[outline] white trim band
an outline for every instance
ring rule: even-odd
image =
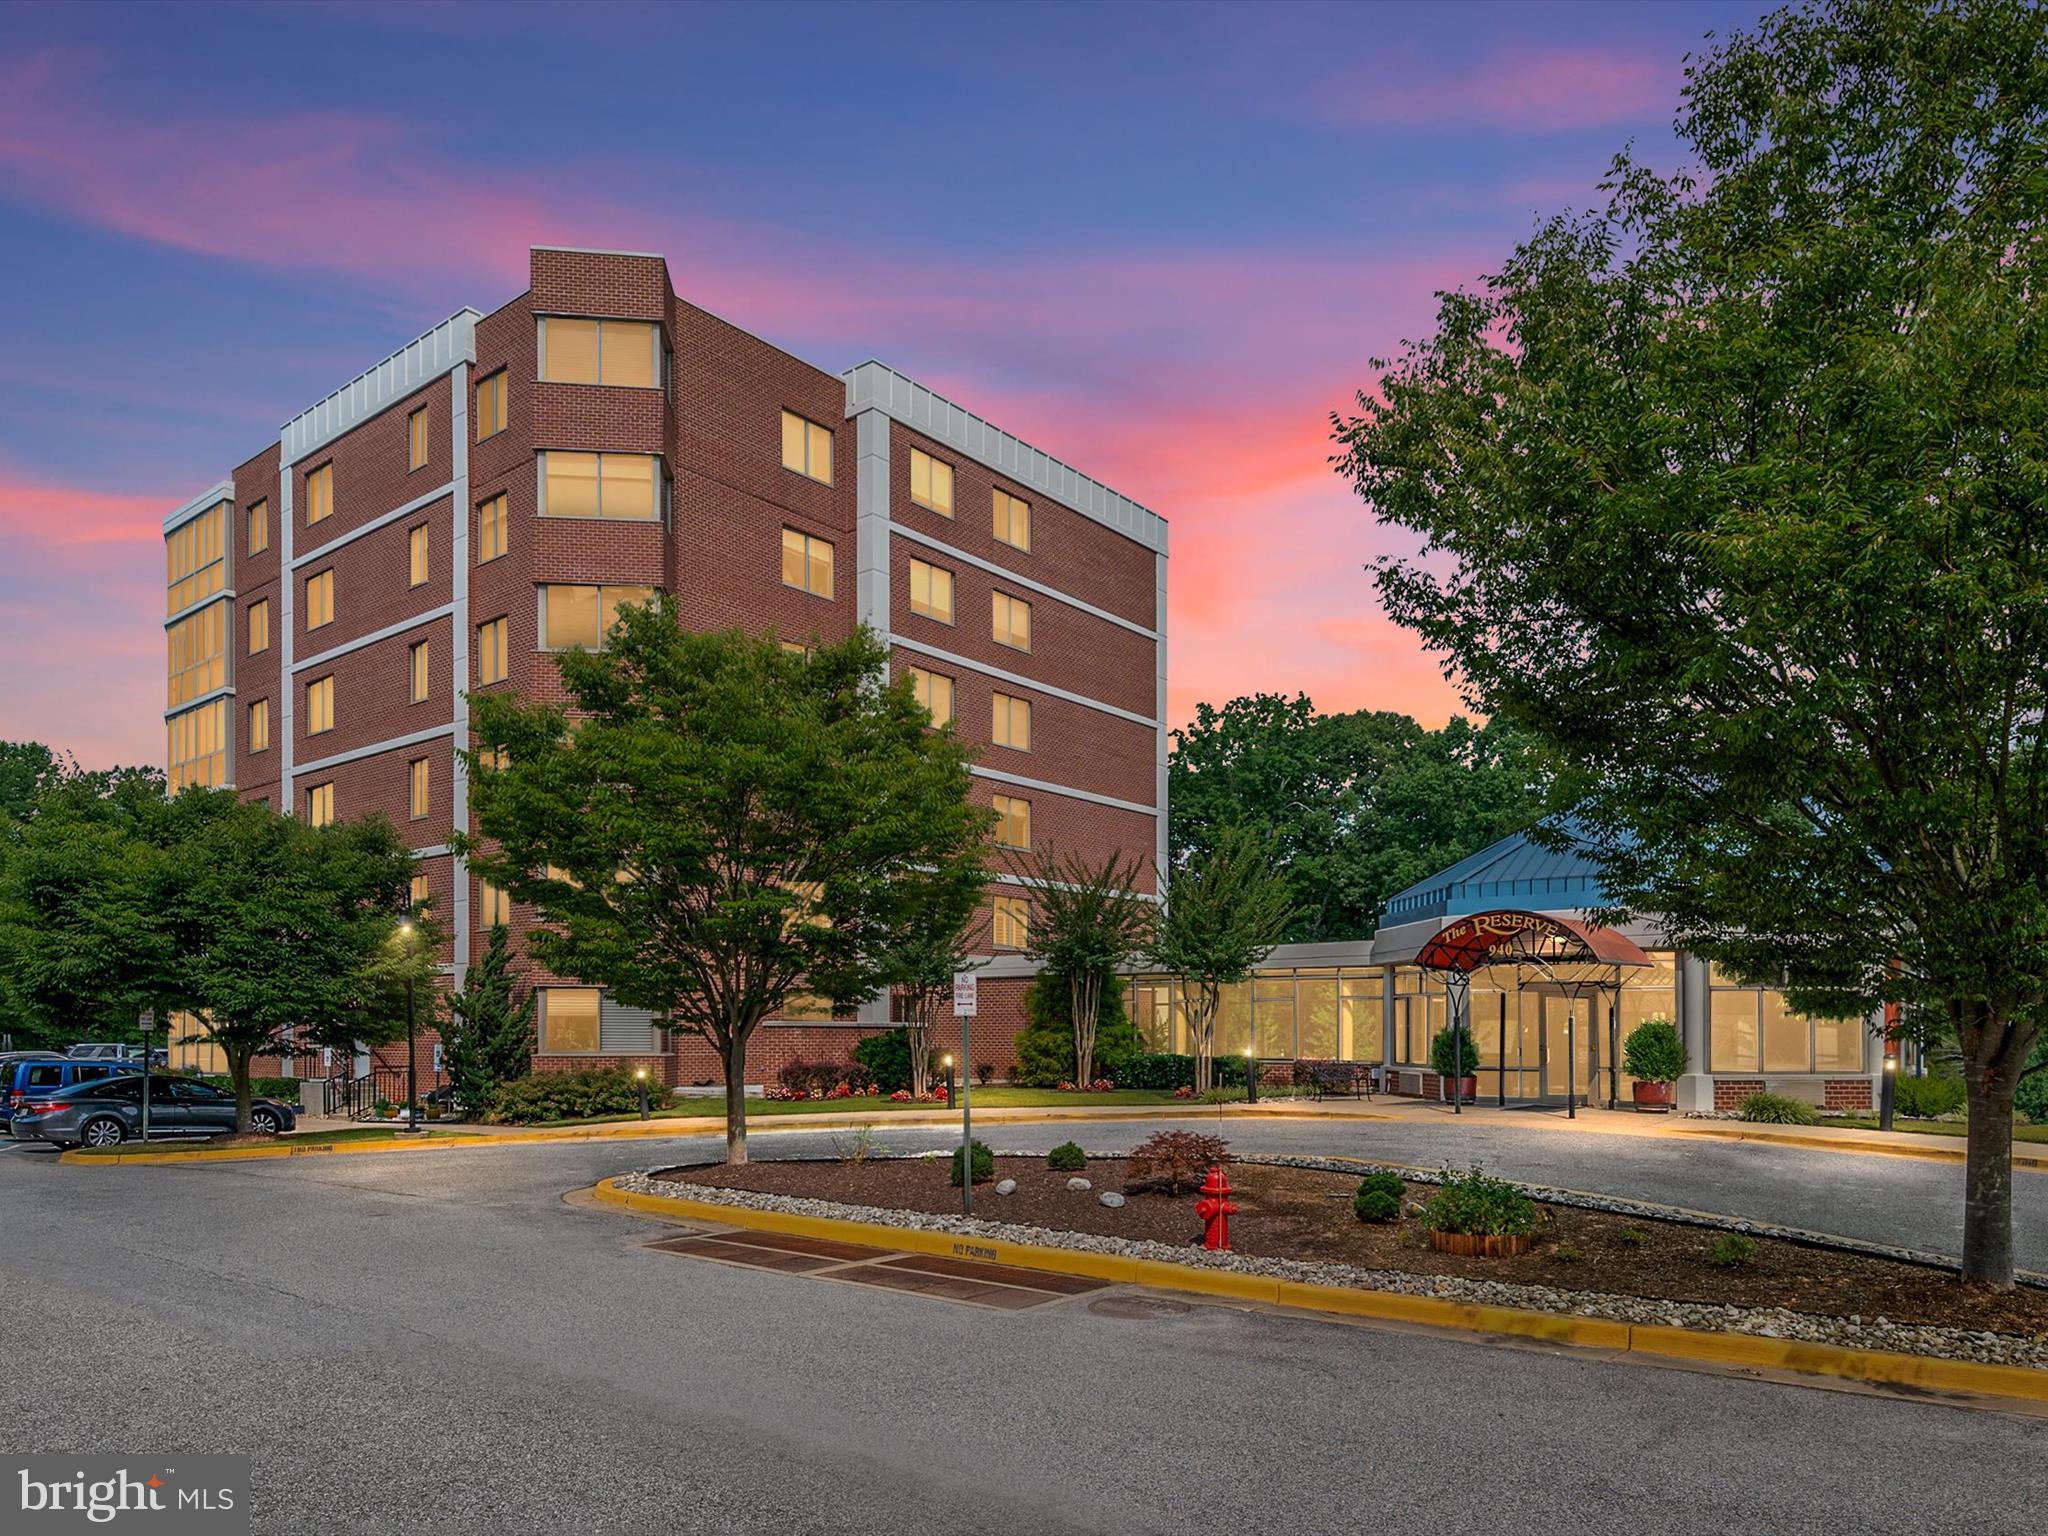
[[[294,674],[347,655],[431,622],[454,614],[457,606],[451,602],[421,613],[293,663],[290,670]]]
[[[426,508],[436,501],[452,495],[457,485],[451,481],[357,527],[323,542],[305,554],[293,556],[288,569],[296,570],[302,566],[314,562],[363,537]]]
[[[452,736],[454,728],[451,724],[443,724],[404,736],[390,739],[297,765],[294,771],[300,777],[341,766],[370,757]]]
[[[1132,711],[1002,669],[998,667],[912,640],[898,634],[891,637],[892,645],[976,671],[1016,685],[1100,711],[1151,729],[1161,729],[1163,722]]]
[[[890,526],[892,532],[1014,584],[1155,642],[1160,638],[1154,630],[993,562],[969,553],[920,531],[893,521]]]
[[[970,775],[1054,795],[1082,800],[1152,818],[1157,815],[1157,807],[1037,779],[986,768],[978,765],[970,765]]]

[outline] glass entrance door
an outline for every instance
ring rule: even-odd
[[[1583,1099],[1588,1095],[1594,1008],[1592,1000],[1545,995],[1540,998],[1542,1043],[1542,1085],[1539,1091],[1544,1099],[1563,1102],[1569,1092]]]

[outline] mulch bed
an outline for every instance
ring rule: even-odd
[[[1233,1163],[1229,1172],[1239,1213],[1229,1221],[1233,1247],[1243,1254],[1690,1302],[1776,1307],[1817,1315],[1952,1327],[2032,1337],[2048,1334],[2048,1293],[2027,1289],[2002,1294],[1967,1287],[1951,1274],[1911,1264],[1759,1238],[1756,1258],[1744,1267],[1719,1267],[1708,1262],[1716,1231],[1559,1205],[1539,1205],[1541,1218],[1530,1253],[1506,1259],[1465,1258],[1435,1252],[1413,1218],[1383,1225],[1358,1222],[1350,1208],[1357,1177],[1304,1169]],[[982,1219],[1172,1244],[1198,1244],[1202,1228],[1191,1196],[1132,1193],[1120,1209],[1101,1205],[1099,1192],[1124,1189],[1123,1159],[1093,1159],[1083,1173],[1094,1187],[1085,1193],[1067,1190],[1068,1173],[1049,1171],[1042,1158],[998,1157],[995,1177],[1017,1179],[1016,1193],[999,1197],[990,1183],[975,1186],[974,1214]],[[943,1215],[958,1215],[961,1201],[944,1159],[878,1159],[864,1162],[774,1161],[681,1168],[658,1176],[676,1182]],[[1432,1186],[1410,1185],[1408,1199],[1428,1200]]]

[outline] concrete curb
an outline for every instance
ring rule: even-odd
[[[904,1252],[934,1254],[1309,1311],[1380,1319],[1462,1332],[1500,1335],[1584,1348],[1737,1368],[1775,1370],[1923,1391],[1987,1396],[2048,1403],[2048,1371],[1855,1349],[1836,1345],[1651,1325],[1294,1281],[1129,1257],[987,1239],[967,1240],[949,1233],[793,1214],[631,1192],[606,1178],[591,1191],[596,1201],[633,1212],[720,1226],[827,1239]]]
[[[1835,1152],[1873,1154],[1962,1164],[1967,1161],[1966,1149],[1895,1143],[1879,1135],[1822,1138],[1750,1125],[1679,1124],[1671,1126],[1661,1134],[1738,1140]],[[2048,1151],[2022,1150],[2022,1143],[2012,1145],[2012,1165],[2016,1170],[2048,1171]]]

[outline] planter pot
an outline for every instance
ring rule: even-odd
[[[1476,1102],[1478,1094],[1478,1079],[1474,1074],[1456,1080],[1439,1077],[1439,1096],[1441,1102],[1450,1102],[1453,1095],[1465,1102]]]
[[[1640,1112],[1668,1112],[1673,1108],[1675,1100],[1674,1085],[1669,1082],[1654,1082],[1637,1080],[1632,1086],[1633,1101]]]
[[[1431,1230],[1429,1235],[1432,1249],[1457,1255],[1494,1258],[1515,1256],[1528,1252],[1532,1241],[1531,1235],[1460,1234]]]

